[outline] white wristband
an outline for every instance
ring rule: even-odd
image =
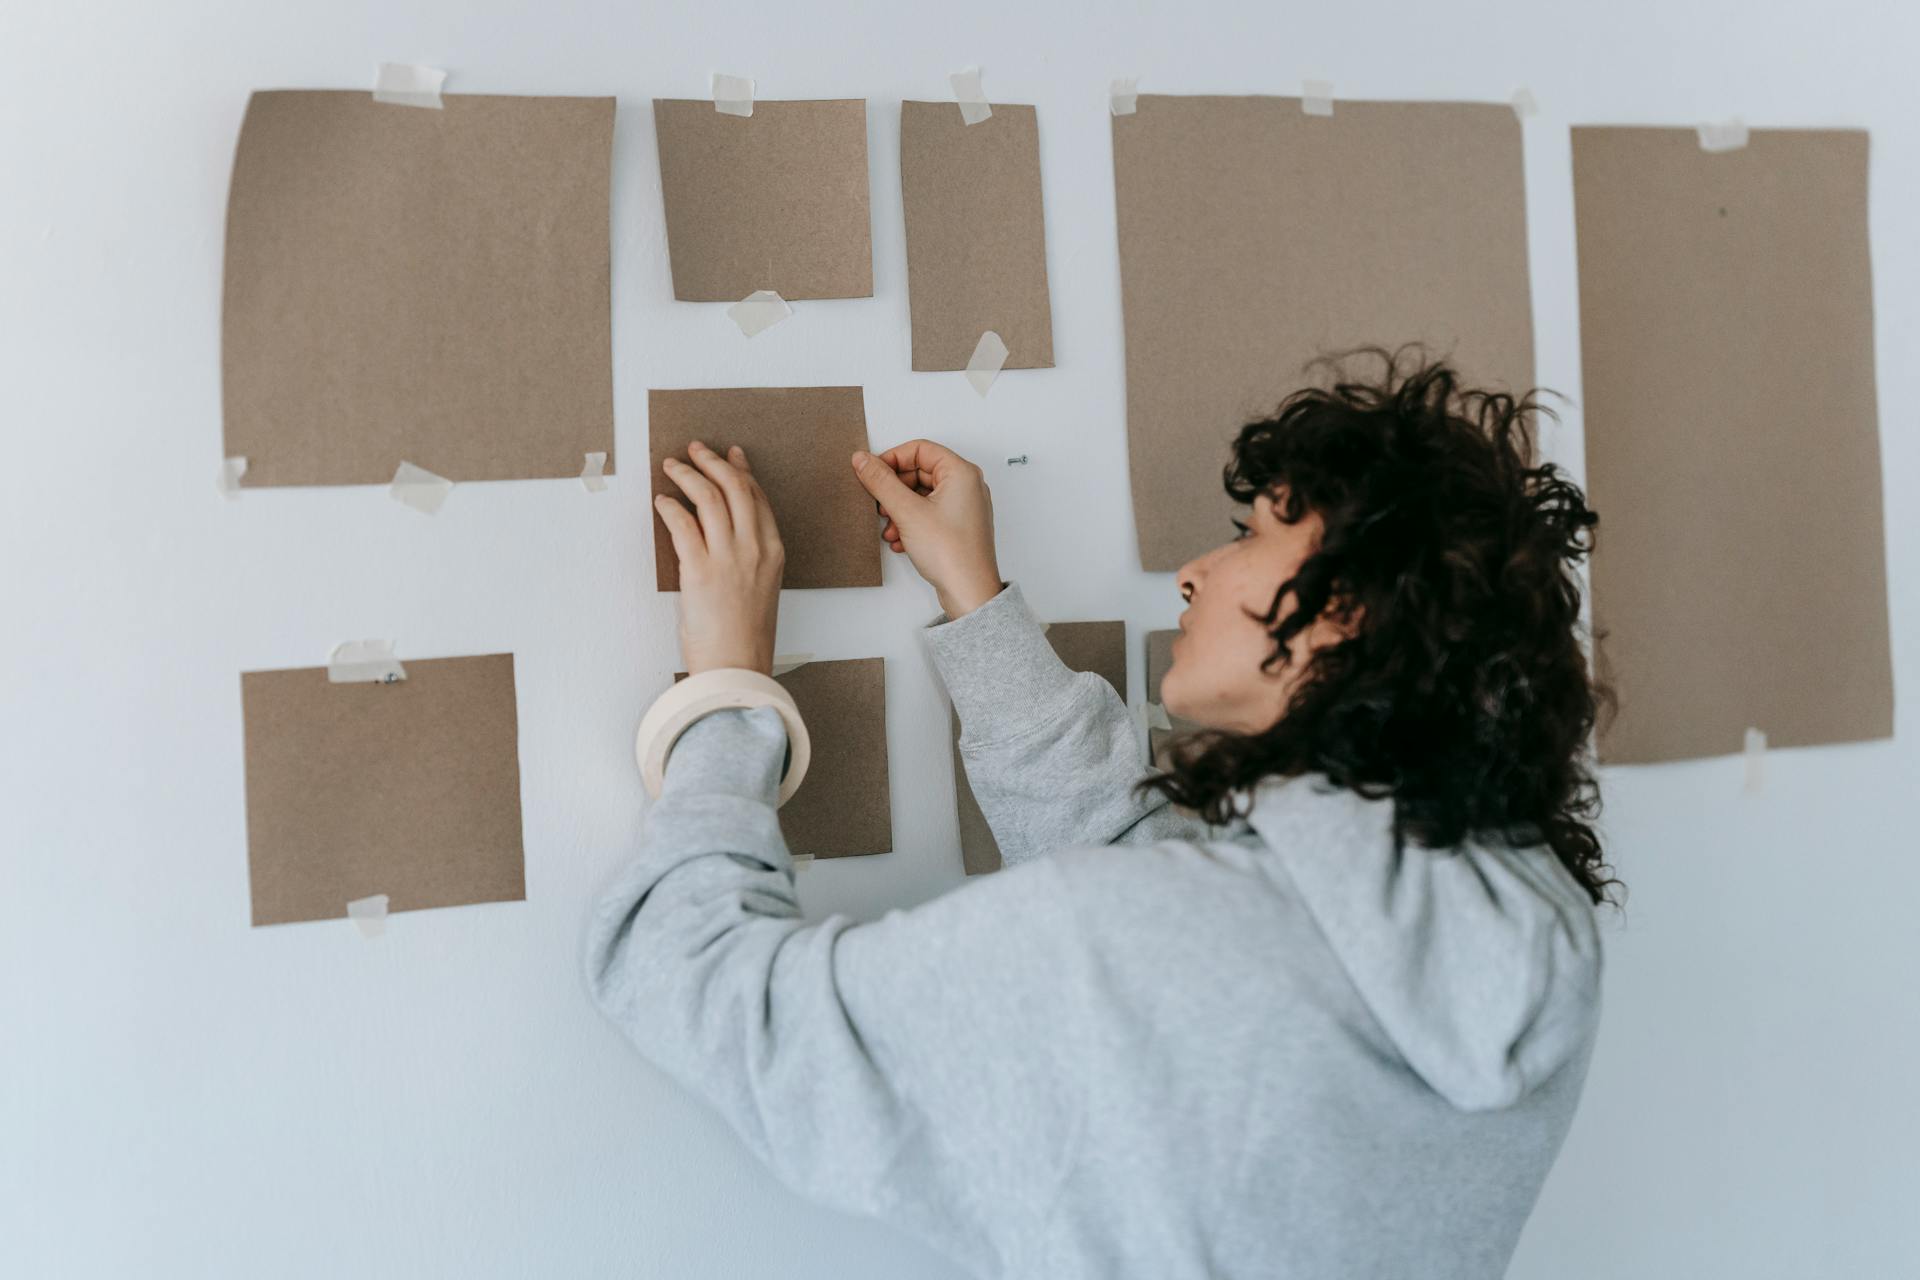
[[[810,762],[810,741],[796,704],[786,689],[768,675],[746,669],[724,668],[698,673],[676,683],[656,700],[641,720],[636,739],[636,755],[649,796],[657,797],[662,789],[667,761],[677,739],[693,722],[712,711],[773,705],[785,724],[788,741],[787,763],[775,803],[784,804],[798,789]]]

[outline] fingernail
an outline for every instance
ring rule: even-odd
[[[868,454],[863,451],[855,451],[852,455],[852,464],[855,466],[862,466],[868,459]]]

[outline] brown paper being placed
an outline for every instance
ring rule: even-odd
[[[755,101],[751,117],[716,112],[713,100],[654,100],[654,110],[674,297],[684,301],[738,301],[758,290],[776,290],[785,300],[868,297],[873,295],[865,101]]]
[[[1763,730],[1771,747],[1890,737],[1893,703],[1876,397],[1867,205],[1868,139],[1864,132],[1754,130],[1741,150],[1705,153],[1693,129],[1577,128],[1572,132],[1589,498],[1601,517],[1591,579],[1603,670],[1618,686],[1618,716],[1600,737],[1603,761],[1631,763],[1739,753],[1748,726]]]
[[[390,483],[403,460],[455,481],[580,476],[586,452],[607,452],[606,473],[614,472],[609,292],[609,185],[614,99],[448,95],[440,111],[377,103],[367,92],[275,91],[254,93],[240,131],[228,206],[223,312],[224,453],[249,460],[242,486]]]
[[[1305,366],[1317,357],[1360,346],[1424,342],[1474,383],[1519,391],[1532,385],[1533,363],[1521,130],[1510,105],[1338,102],[1332,117],[1308,116],[1297,98],[1140,96],[1136,113],[1112,118],[1127,374],[1127,418],[1133,506],[1142,566],[1168,572],[1233,536],[1220,475],[1238,430],[1310,379]]]
[[[1147,633],[1146,697],[1147,703],[1164,705],[1161,690],[1162,680],[1172,664],[1172,643],[1179,634],[1178,630],[1162,630]],[[1163,764],[1163,748],[1173,736],[1194,731],[1204,727],[1199,723],[1168,712],[1169,728],[1149,727],[1149,755],[1156,765]]]
[[[330,683],[327,668],[246,672],[242,677],[248,840],[253,925],[345,917],[349,901],[386,893],[390,912],[525,899],[513,655],[405,661],[406,680],[395,683]]]
[[[812,752],[808,771],[798,790],[778,811],[779,824],[791,853],[822,858],[885,853],[892,849],[886,718],[884,659],[813,660],[775,678],[792,696],[807,730]]]
[[[1072,670],[1093,672],[1109,683],[1124,702],[1126,695],[1125,623],[1117,621],[1051,623],[1045,635],[1057,655]],[[970,787],[959,745],[962,727],[956,715],[952,719],[954,771],[961,849],[965,874],[970,876],[1000,869],[1003,859],[993,833]]]
[[[912,328],[912,368],[917,371],[965,370],[983,332],[996,331],[1010,351],[1004,368],[1050,368],[1053,360],[1036,112],[1033,106],[994,104],[991,118],[968,126],[953,102],[902,102],[900,154]]]
[[[851,453],[868,448],[861,387],[776,388],[657,390],[649,391],[649,437],[653,494],[680,497],[680,490],[666,477],[662,464],[668,456],[688,461],[687,444],[696,439],[721,453],[739,444],[774,511],[786,552],[785,589],[881,586],[879,526],[874,503],[851,470]],[[654,515],[657,586],[660,591],[679,591],[679,567],[666,526]]]

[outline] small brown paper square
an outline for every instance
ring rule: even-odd
[[[879,526],[875,505],[851,469],[851,454],[868,448],[861,387],[654,390],[649,391],[649,438],[653,494],[679,497],[679,490],[666,477],[662,464],[668,456],[687,461],[687,445],[696,438],[723,454],[733,445],[741,446],[773,509],[786,552],[785,589],[881,586]],[[679,565],[668,531],[656,512],[654,519],[657,589],[679,591]]]
[[[222,320],[224,452],[249,459],[242,486],[389,483],[403,460],[455,481],[579,476],[587,452],[613,453],[608,211],[614,99],[453,95],[437,110],[378,103],[367,92],[271,91],[253,94],[240,133],[229,196]]]
[[[777,814],[790,853],[821,858],[886,853],[892,850],[884,659],[868,659],[810,661],[775,678],[792,696],[808,731],[811,753],[809,769],[798,790]]]
[[[326,667],[242,673],[242,685],[250,881],[253,925],[345,917],[349,901],[386,893],[392,912],[525,898],[513,655],[405,661],[406,680],[396,683],[330,683]]]
[[[900,155],[913,343],[912,367],[917,371],[965,370],[983,332],[996,331],[1010,350],[1005,369],[1053,367],[1050,312],[1036,110],[1030,105],[993,104],[991,118],[968,126],[953,102],[902,102]]]
[[[654,110],[674,297],[684,301],[738,301],[758,290],[776,290],[785,300],[868,297],[873,293],[865,100],[755,101],[751,117],[719,113],[711,100],[655,100]]]
[[[1893,704],[1867,206],[1868,134],[1856,131],[1752,130],[1745,148],[1707,153],[1693,129],[1578,127],[1572,133],[1589,499],[1601,516],[1591,578],[1603,673],[1615,682],[1620,707],[1599,742],[1604,762],[1635,763],[1740,753],[1749,726],[1765,733],[1769,746],[1798,746],[1891,737]]]
[[[1127,376],[1127,422],[1133,505],[1142,565],[1147,571],[1171,571],[1229,538],[1232,508],[1220,478],[1239,428],[1309,381],[1309,361],[1355,347],[1426,342],[1435,355],[1449,355],[1470,383],[1521,391],[1532,385],[1533,359],[1521,130],[1510,105],[1339,101],[1330,117],[1306,115],[1298,98],[1139,96],[1136,113],[1112,118]]]
[[[1074,671],[1092,671],[1108,682],[1124,702],[1126,695],[1125,623],[1120,621],[1050,623],[1045,636],[1063,662]],[[953,759],[961,850],[965,874],[970,876],[998,870],[1002,865],[1002,856],[991,829],[971,789],[959,745],[962,728],[956,712],[952,717]]]

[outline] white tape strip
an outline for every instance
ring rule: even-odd
[[[1156,702],[1147,702],[1145,705],[1146,721],[1148,729],[1172,730],[1173,726],[1163,704]]]
[[[965,375],[978,394],[983,397],[987,395],[1009,356],[1009,350],[1004,342],[996,332],[988,330],[980,338],[965,370]]]
[[[383,63],[380,67],[372,97],[376,102],[429,109],[444,109],[440,91],[447,77],[446,71],[419,65]]]
[[[394,683],[406,680],[405,670],[394,654],[394,642],[379,639],[344,642],[335,646],[328,660],[329,683]]]
[[[396,500],[427,515],[433,515],[439,510],[453,487],[453,482],[404,460],[398,467],[390,489],[391,496]]]
[[[1530,88],[1523,86],[1515,91],[1511,99],[1512,107],[1517,117],[1523,120],[1537,115],[1539,110],[1537,102]]]
[[[1129,115],[1137,113],[1137,78],[1116,78],[1110,84],[1110,113],[1115,116]]]
[[[807,664],[814,656],[810,653],[801,653],[797,654],[775,655],[771,669],[771,676],[779,677]]]
[[[970,126],[984,121],[991,117],[992,112],[983,92],[981,68],[975,66],[953,73],[949,77],[964,123]]]
[[[1726,152],[1744,148],[1749,142],[1749,132],[1747,126],[1736,117],[1723,122],[1698,125],[1697,130],[1700,148],[1708,152]]]
[[[1764,764],[1767,747],[1767,738],[1765,733],[1755,728],[1748,728],[1745,735],[1744,779],[1743,790],[1749,793],[1756,793],[1762,790],[1764,779]]]
[[[792,307],[774,290],[758,290],[730,306],[726,313],[736,324],[744,336],[750,338],[792,315]]]
[[[1333,97],[1334,87],[1331,82],[1322,80],[1305,80],[1301,98],[1304,114],[1329,117],[1333,115]]]
[[[378,894],[350,901],[347,905],[347,915],[355,924],[363,936],[371,938],[383,933],[389,907],[389,895]]]
[[[219,491],[231,500],[239,498],[240,482],[248,468],[248,459],[242,455],[224,458],[217,481]]]
[[[816,855],[794,854],[791,858],[794,870],[798,872],[812,866]]]
[[[584,452],[584,465],[580,478],[583,485],[589,492],[603,492],[607,487],[605,479],[605,465],[608,455],[605,451]]]
[[[755,83],[752,78],[714,72],[712,76],[712,94],[717,112],[742,117],[750,117],[753,113]]]

